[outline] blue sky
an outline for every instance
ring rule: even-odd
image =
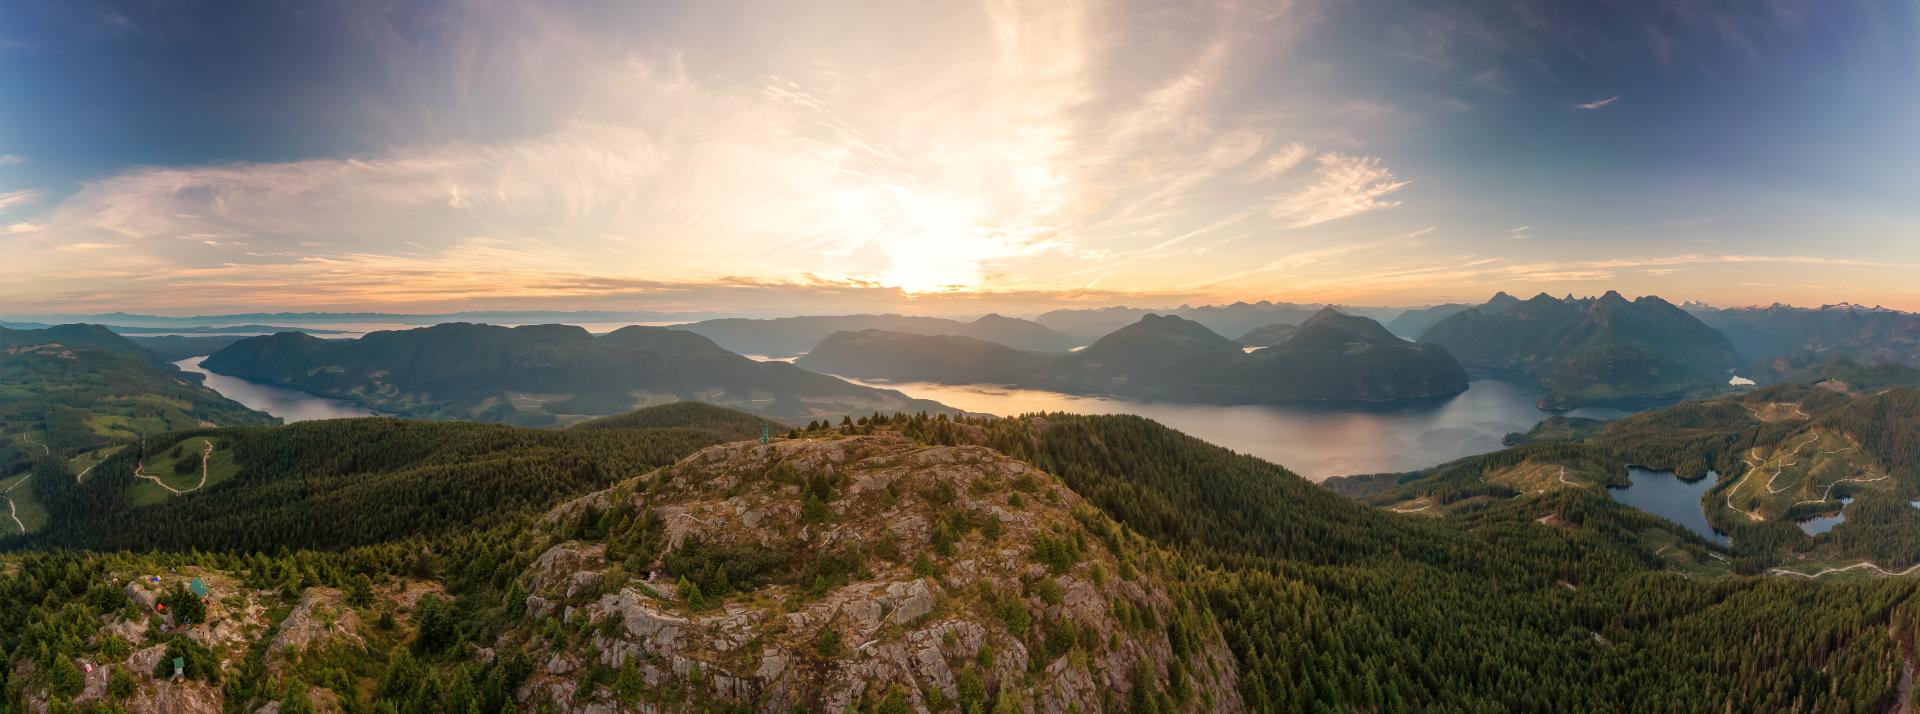
[[[1268,299],[1405,305],[1482,298],[1493,291],[1595,294],[1608,289],[1725,304],[1866,302],[1919,309],[1920,206],[1920,8],[1909,2],[1232,2],[552,3],[480,2],[16,2],[0,6],[0,242],[0,306],[14,311],[555,308],[868,310],[1030,312],[1061,305],[1150,305]]]

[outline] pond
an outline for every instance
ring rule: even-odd
[[[1730,543],[1726,536],[1714,530],[1708,523],[1702,509],[1702,498],[1718,482],[1719,474],[1710,471],[1706,477],[1691,481],[1682,480],[1672,471],[1656,471],[1634,466],[1628,466],[1630,487],[1608,489],[1615,500],[1674,522],[1719,545],[1725,546]]]
[[[1805,532],[1810,535],[1818,535],[1829,531],[1846,520],[1844,511],[1827,515],[1823,515],[1797,521],[1796,524]],[[1843,507],[1853,501],[1852,496],[1842,496],[1837,499]]]

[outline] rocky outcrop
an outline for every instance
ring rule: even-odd
[[[1129,701],[1135,687],[1182,676],[1207,695],[1176,704],[1188,710],[1239,711],[1234,664],[1213,623],[1160,584],[1158,557],[1044,472],[979,446],[931,447],[881,435],[718,445],[649,475],[560,506],[545,518],[549,542],[523,575],[529,627],[503,636],[494,649],[530,651],[541,665],[517,694],[524,708],[552,705],[571,712],[629,710],[618,684],[587,676],[595,664],[645,686],[654,712],[746,705],[764,711],[844,711],[890,697],[920,711],[996,702],[1035,712],[1098,711]],[[547,618],[563,618],[580,639],[556,645],[535,625]],[[1168,632],[1191,632],[1177,649]]]
[[[268,670],[278,674],[287,659],[309,650],[333,646],[365,647],[365,639],[360,635],[361,623],[356,612],[345,604],[342,592],[332,588],[312,588],[305,592],[300,601],[288,614],[281,624],[267,651]]]

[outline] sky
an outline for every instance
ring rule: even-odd
[[[0,313],[544,309],[1031,314],[1048,308],[1275,300],[1394,306],[1482,300],[1494,292],[1652,295],[1724,305],[1862,303],[1920,310],[1920,96],[1920,2],[1835,0],[1480,1],[1262,0],[1205,3],[1092,1],[703,2],[14,0],[0,7]]]

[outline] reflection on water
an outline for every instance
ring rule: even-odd
[[[324,398],[293,390],[209,372],[200,366],[205,355],[174,362],[176,366],[185,371],[202,375],[207,386],[222,395],[245,406],[280,418],[289,423],[311,420],[373,416],[375,412],[349,402]]]
[[[1810,535],[1816,535],[1828,532],[1838,525],[1845,522],[1846,518],[1844,512],[1837,512],[1830,515],[1823,515],[1801,520],[1795,522],[1802,530]],[[1852,496],[1842,496],[1837,499],[1843,507],[1853,501]]]
[[[1702,499],[1718,480],[1718,474],[1710,471],[1706,477],[1689,482],[1681,479],[1671,471],[1656,471],[1630,466],[1628,470],[1631,486],[1627,488],[1609,488],[1610,494],[1618,501],[1677,523],[1711,541],[1724,546],[1730,543],[1725,535],[1714,530],[1708,523],[1702,509]]]
[[[1133,414],[1146,417],[1209,442],[1278,463],[1313,481],[1340,475],[1408,471],[1498,449],[1505,433],[1527,430],[1547,415],[1534,406],[1544,392],[1538,388],[1495,379],[1472,380],[1466,392],[1445,400],[1388,406],[1258,405],[1233,406],[1145,402],[990,386],[850,380],[871,386],[897,389],[913,397],[934,400],[967,411],[1007,416],[1036,412],[1066,412],[1084,414]],[[1610,420],[1625,413],[1618,410],[1578,410],[1571,415]]]
[[[328,331],[314,336],[326,339],[354,339],[376,331],[400,331],[420,329],[447,322],[458,322],[462,320],[450,318],[439,323],[360,322],[301,322],[296,325],[277,325],[286,327],[307,328]],[[605,334],[627,326],[664,326],[684,323],[653,321],[585,322],[570,321],[561,323],[580,327],[595,335]],[[268,333],[254,332],[154,332],[137,334],[132,336],[181,335],[188,336],[254,336]],[[526,324],[553,324],[547,323],[491,322],[481,320],[466,320],[514,328]]]

